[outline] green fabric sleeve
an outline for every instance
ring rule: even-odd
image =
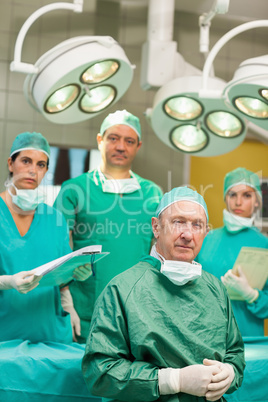
[[[224,359],[224,363],[228,363],[232,365],[234,369],[235,376],[230,388],[228,389],[227,394],[231,393],[238,389],[242,384],[244,368],[245,368],[244,346],[239,329],[232,310],[231,303],[227,294],[226,293],[227,305],[227,309],[228,325],[226,337],[226,354]]]
[[[116,286],[108,286],[102,294],[97,302],[92,320],[92,325],[87,342],[86,350],[82,365],[83,374],[87,385],[92,394],[109,398],[117,398],[128,401],[153,401],[159,399],[158,380],[158,367],[144,361],[136,361],[131,353],[123,301],[118,293]]]
[[[261,319],[267,319],[268,317],[268,281],[267,281],[262,291],[258,289],[259,293],[259,297],[256,300],[256,301],[250,304],[248,302],[246,305],[249,311],[257,317]]]

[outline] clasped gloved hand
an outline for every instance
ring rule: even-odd
[[[74,279],[78,280],[79,281],[84,281],[90,277],[91,275],[92,277],[92,269],[91,264],[85,264],[83,265],[78,267],[74,269],[73,275]]]
[[[158,374],[160,395],[174,394],[181,392],[197,396],[205,396],[208,391],[208,387],[212,380],[213,376],[221,372],[220,368],[215,365],[206,366],[206,365],[197,364],[195,365],[191,365],[181,369],[168,368],[164,369],[160,369]]]
[[[31,271],[22,271],[18,273],[13,275],[6,275],[0,276],[0,290],[16,289],[19,293],[25,294],[37,287],[42,276],[35,276],[33,272]]]
[[[208,386],[208,390],[205,395],[207,401],[216,401],[222,397],[225,392],[229,389],[234,378],[234,370],[232,365],[227,363],[223,363],[215,360],[204,359],[203,363],[205,366],[216,367],[220,370],[220,372],[212,376],[212,381]]]
[[[247,279],[240,266],[238,268],[238,272],[239,276],[233,274],[232,270],[227,271],[225,275],[221,278],[221,280],[227,289],[235,291],[236,293],[240,295],[242,299],[248,303],[252,303],[258,298],[259,294],[257,290],[252,288],[249,284]]]

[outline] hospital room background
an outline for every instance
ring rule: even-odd
[[[142,47],[148,38],[148,0],[84,0],[83,13],[76,13],[66,10],[58,10],[45,14],[32,24],[25,38],[22,50],[22,62],[34,63],[40,56],[59,43],[70,38],[80,36],[111,36],[120,44],[131,64],[135,66],[132,82],[119,101],[92,118],[72,124],[54,123],[45,118],[43,114],[31,107],[25,99],[23,89],[25,74],[9,70],[14,56],[14,48],[18,33],[26,19],[39,8],[51,3],[51,0],[1,0],[0,9],[0,183],[2,192],[7,174],[6,162],[11,145],[18,132],[33,131],[41,132],[52,146],[52,154],[55,158],[51,159],[50,170],[46,184],[59,186],[68,176],[74,176],[94,166],[98,161],[96,138],[100,125],[107,113],[120,109],[126,109],[140,118],[142,130],[143,144],[134,162],[133,170],[140,175],[157,183],[165,192],[176,186],[187,184],[203,194],[207,203],[212,227],[216,228],[222,225],[222,211],[224,207],[222,183],[226,173],[240,166],[258,173],[263,182],[263,190],[267,200],[264,204],[263,218],[258,218],[258,224],[264,233],[268,233],[267,193],[268,169],[268,122],[266,130],[258,130],[248,129],[243,142],[234,149],[222,155],[206,156],[183,153],[162,142],[148,122],[145,113],[148,108],[152,108],[156,91],[160,88],[150,88],[146,90],[141,87],[142,57]],[[199,17],[211,8],[213,1],[203,0],[176,0],[172,35],[172,39],[177,45],[177,51],[189,63],[201,71],[205,60],[204,55],[200,53],[199,42],[200,36]],[[223,46],[213,62],[215,76],[229,82],[242,61],[267,54],[267,27],[249,30],[236,36]],[[239,25],[250,21],[268,19],[267,0],[256,0],[252,2],[240,0],[231,0],[228,13],[216,15],[211,22],[209,40],[209,49],[227,32]],[[61,170],[55,170],[60,157]],[[268,335],[268,328],[266,324],[266,335]]]

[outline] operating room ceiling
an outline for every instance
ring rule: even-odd
[[[230,0],[229,12],[223,17],[229,19],[239,19],[243,22],[256,19],[268,19],[268,4],[267,0],[253,0],[255,1],[247,0]],[[213,0],[175,0],[175,4],[176,10],[190,12],[194,13],[201,14],[208,11],[211,7],[214,2]]]
[[[230,2],[228,14],[222,16],[227,19],[231,19],[240,20],[242,24],[244,22],[256,19],[268,19],[268,0],[230,0]],[[192,13],[195,13],[199,15],[210,10],[215,0],[175,0],[175,7],[176,11],[180,11]],[[132,5],[139,4],[148,4],[148,0],[117,0],[121,3],[125,3],[127,4],[132,3]]]

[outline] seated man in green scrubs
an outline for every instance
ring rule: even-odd
[[[149,256],[142,258],[139,263],[115,278],[108,284],[96,303],[82,365],[84,378],[91,393],[115,401],[178,401],[182,402],[225,401],[223,393],[231,393],[241,386],[245,364],[243,341],[232,311],[231,305],[224,287],[220,281],[212,275],[202,270],[201,265],[194,262],[208,230],[208,216],[206,204],[201,195],[186,187],[179,187],[164,195],[152,220],[152,226],[156,242]]]
[[[86,342],[95,301],[108,282],[115,276],[134,265],[144,255],[149,253],[153,236],[152,229],[150,223],[162,195],[161,189],[153,182],[143,178],[131,171],[131,165],[142,144],[141,139],[141,128],[139,118],[128,112],[124,110],[109,114],[104,120],[97,136],[97,141],[101,156],[101,163],[98,168],[63,183],[62,187],[54,206],[60,210],[66,218],[70,231],[74,250],[90,245],[102,244],[102,252],[111,252],[106,258],[93,265],[93,275],[82,283],[77,281],[70,284],[70,290],[73,300],[74,308],[78,314],[81,322],[81,336],[76,337],[81,344]],[[70,310],[71,297],[67,303]]]

